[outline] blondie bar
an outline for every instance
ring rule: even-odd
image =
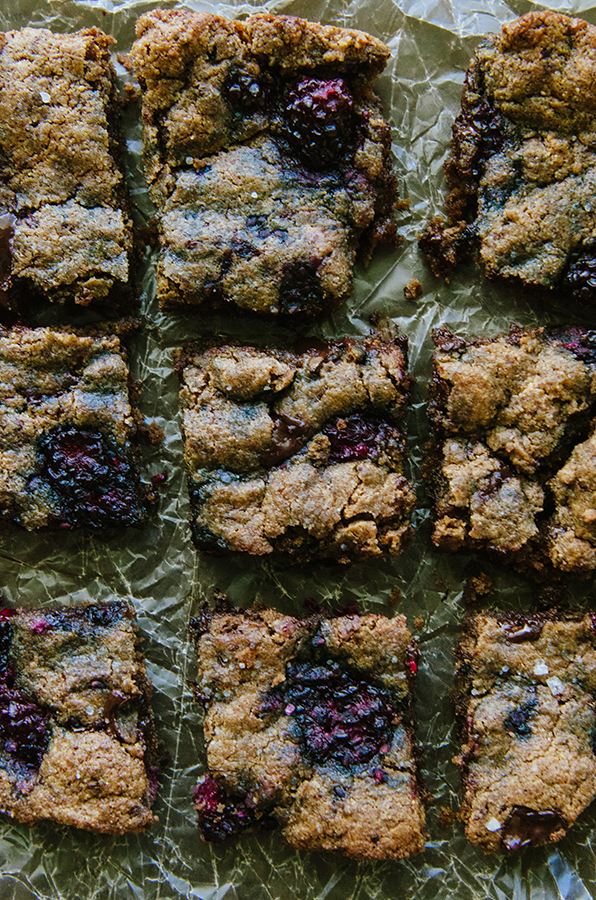
[[[9,303],[14,294],[25,298],[36,293],[62,302],[68,300],[85,305],[98,300],[115,300],[128,295],[129,258],[132,242],[132,228],[125,206],[118,128],[115,75],[109,52],[113,40],[94,27],[71,34],[54,34],[45,29],[27,28],[0,34],[0,298]]]
[[[448,220],[435,219],[420,241],[436,274],[449,277],[456,263],[471,250],[475,250],[488,277],[508,279],[592,304],[596,299],[596,205],[593,200],[596,182],[596,154],[593,136],[596,129],[596,28],[583,20],[544,10],[529,13],[503,26],[502,33],[488,37],[478,48],[467,74],[460,113],[454,125],[451,152],[445,167],[449,191],[446,204]]]
[[[458,650],[459,688],[457,703],[462,733],[462,750],[456,761],[462,772],[464,791],[462,813],[468,838],[487,852],[502,848],[509,850],[559,840],[596,795],[596,761],[593,738],[596,727],[596,634],[593,614],[580,618],[542,614],[523,615],[482,613],[469,618]]]
[[[503,556],[522,550],[547,556],[555,567],[569,571],[585,571],[596,566],[596,533],[591,512],[595,474],[591,419],[596,409],[596,362],[594,334],[583,329],[554,330],[513,328],[509,334],[490,339],[464,340],[441,328],[435,335],[436,348],[429,409],[433,437],[427,477],[433,499],[434,545],[452,551],[463,547],[491,549]],[[573,554],[565,551],[574,541]],[[549,518],[554,503],[556,510]]]
[[[216,552],[237,551],[260,555],[283,551],[303,559],[326,557],[343,561],[401,551],[410,531],[410,514],[416,498],[403,472],[404,442],[400,424],[406,405],[409,385],[405,339],[382,341],[375,336],[322,342],[292,349],[230,345],[204,349],[192,345],[174,356],[182,384],[181,397],[193,540],[198,548]]]
[[[258,14],[240,23],[207,13],[156,10],[140,16],[132,57],[142,89],[147,181],[158,212],[161,252],[158,268],[158,294],[163,309],[208,308],[230,304],[254,312],[313,315],[336,308],[352,290],[352,271],[357,252],[367,261],[379,240],[395,244],[396,183],[390,160],[390,130],[371,86],[390,55],[387,46],[363,32],[310,23],[294,17]]]
[[[124,352],[118,337],[111,335],[88,336],[45,328],[32,329],[17,327],[0,331],[0,521],[16,523],[30,530],[46,527],[102,527],[143,524],[149,491],[140,481],[132,445],[136,429],[136,414],[129,401],[129,375]]]
[[[137,649],[138,638],[131,608],[125,602],[32,610],[0,608],[0,811],[28,824],[46,820],[98,832],[113,833],[139,832],[157,820],[151,812],[163,750],[155,734],[149,700],[152,689],[145,676],[145,661]]]
[[[380,615],[292,618],[270,609],[254,612],[205,610],[193,624],[198,657],[197,693],[207,709],[205,724],[208,772],[194,794],[200,829],[205,839],[218,842],[252,825],[273,820],[281,827],[284,839],[297,849],[334,850],[358,859],[393,859],[414,855],[424,848],[425,828],[409,714],[411,682],[417,666],[416,652],[403,615],[388,619]]]

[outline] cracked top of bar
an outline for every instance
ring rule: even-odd
[[[596,298],[596,205],[594,201],[596,166],[594,135],[596,128],[596,28],[583,20],[546,10],[536,10],[505,24],[499,34],[488,36],[478,47],[466,75],[461,110],[453,127],[453,138],[445,169],[449,190],[446,202],[447,220],[433,219],[421,242],[435,273],[448,279],[459,260],[475,251],[487,276],[529,286],[547,297],[549,290],[592,307]]]
[[[481,613],[469,618],[458,650],[459,692],[456,701],[462,732],[462,750],[456,761],[462,771],[464,794],[462,813],[468,838],[487,852],[503,848],[510,850],[559,840],[596,795],[596,758],[594,752],[594,731],[596,724],[596,637],[593,614],[580,618],[550,614],[499,614]]]
[[[157,777],[164,753],[155,734],[149,701],[152,689],[146,678],[144,658],[137,648],[138,641],[133,609],[122,601],[105,604],[27,610],[4,608],[0,610],[0,811],[30,825],[45,820],[98,832],[121,834],[140,831],[157,821],[150,808],[155,798]]]
[[[403,615],[388,619],[380,615],[313,616],[300,620],[268,609],[259,611],[205,612],[193,622],[199,666],[197,692],[207,709],[205,722],[208,774],[194,793],[200,828],[206,840],[217,841],[273,817],[289,845],[307,850],[333,850],[358,859],[394,859],[413,855],[424,849],[425,825],[410,719],[410,690],[418,656]]]
[[[45,29],[25,28],[0,35],[0,298],[5,300],[32,292],[63,302],[68,300],[81,304],[127,296],[132,238],[131,224],[125,209],[114,68],[109,57],[113,39],[94,27],[71,34],[55,34]]]
[[[162,308],[216,307],[229,304],[253,312],[315,315],[335,308],[352,291],[352,271],[357,251],[366,261],[379,241],[395,243],[396,186],[390,163],[390,130],[370,85],[384,67],[390,51],[383,43],[362,32],[314,24],[290,16],[254,15],[242,23],[206,13],[155,10],[140,17],[132,57],[142,87],[147,180],[158,212],[162,253],[158,268],[158,292]]]
[[[140,482],[132,444],[137,428],[137,413],[131,406],[129,395],[129,374],[124,351],[117,336],[98,334],[94,336],[43,328],[17,328],[0,330],[0,521],[16,523],[30,530],[45,527],[103,527],[141,524],[145,517],[146,490]]]
[[[292,553],[300,558],[330,557],[344,561],[400,551],[410,531],[410,514],[416,498],[403,472],[404,442],[400,424],[406,406],[410,380],[407,374],[405,338],[384,341],[375,336],[314,343],[309,346],[292,348],[231,345],[203,348],[192,345],[174,356],[182,384],[181,399],[193,538],[197,547],[215,552],[238,551],[261,555],[276,551]]]
[[[527,570],[540,574],[550,565],[567,572],[588,572],[596,568],[596,482],[593,471],[596,400],[596,342],[594,332],[576,327],[545,330],[512,328],[509,334],[486,339],[460,338],[441,328],[434,335],[436,345],[429,409],[433,439],[427,472],[433,500],[434,544],[441,549],[480,548],[496,551],[502,558],[521,553]]]

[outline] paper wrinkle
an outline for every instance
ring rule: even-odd
[[[533,595],[521,578],[503,573],[470,554],[454,557],[434,554],[429,546],[428,502],[420,478],[427,432],[425,399],[432,351],[431,330],[442,323],[459,333],[497,334],[514,321],[526,326],[564,319],[569,312],[560,304],[541,310],[484,281],[472,266],[463,269],[448,287],[432,276],[415,243],[428,218],[441,212],[445,188],[442,168],[459,102],[466,67],[480,36],[528,10],[542,7],[523,0],[450,3],[446,0],[275,0],[259,5],[97,0],[1,0],[0,31],[30,25],[64,31],[95,25],[117,37],[119,54],[129,51],[138,14],[157,7],[212,11],[234,17],[265,10],[368,30],[388,43],[393,55],[377,86],[393,128],[393,151],[401,195],[410,200],[410,209],[399,213],[400,231],[406,239],[400,251],[378,250],[369,268],[357,267],[353,297],[332,316],[309,329],[321,337],[367,334],[373,312],[409,336],[411,369],[417,379],[408,416],[410,468],[419,496],[415,539],[402,558],[363,562],[344,570],[317,563],[305,567],[268,559],[220,559],[194,554],[187,525],[188,509],[178,409],[178,382],[171,365],[171,353],[183,340],[209,333],[252,340],[266,327],[272,338],[292,339],[294,329],[215,315],[201,318],[166,316],[158,310],[153,273],[154,253],[147,252],[143,265],[143,332],[134,339],[131,357],[134,374],[143,381],[141,412],[165,429],[164,444],[144,451],[144,476],[168,472],[159,510],[146,529],[108,538],[69,532],[48,536],[15,531],[1,534],[2,592],[9,603],[30,606],[129,597],[135,605],[153,683],[156,723],[173,759],[162,779],[155,809],[161,822],[145,835],[110,838],[47,825],[30,828],[3,818],[0,822],[1,898],[46,898],[242,900],[428,900],[450,896],[460,900],[587,900],[596,896],[593,862],[596,845],[596,808],[583,815],[562,843],[520,855],[487,857],[466,841],[456,817],[448,828],[439,824],[441,807],[457,812],[460,800],[459,776],[451,760],[457,751],[457,735],[448,694],[455,668],[453,653],[464,612],[460,598],[465,578],[480,566],[495,576],[499,606],[527,606]],[[228,846],[202,844],[195,826],[191,795],[205,763],[201,711],[187,683],[194,675],[193,649],[186,635],[190,618],[217,588],[243,607],[257,601],[300,616],[307,596],[336,608],[356,601],[364,612],[404,613],[421,646],[416,712],[425,781],[434,798],[429,811],[429,841],[426,851],[411,861],[366,864],[329,854],[301,853],[284,846],[278,833],[247,834]],[[147,222],[152,210],[142,175],[140,118],[134,105],[125,112],[128,178],[137,223]],[[550,7],[596,20],[596,6],[560,1]],[[402,289],[412,277],[421,281],[424,292],[420,301],[405,301]],[[590,586],[579,583],[572,594],[577,603],[590,604]],[[132,77],[119,65],[122,84]]]

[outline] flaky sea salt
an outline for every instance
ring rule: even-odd
[[[556,676],[547,679],[547,684],[554,697],[563,693],[565,689],[564,685],[560,679]]]

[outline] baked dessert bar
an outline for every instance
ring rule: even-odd
[[[19,524],[29,530],[49,526],[102,528],[111,526],[143,524],[149,489],[140,483],[132,445],[136,430],[136,416],[129,399],[129,375],[124,352],[118,337],[111,335],[88,336],[45,328],[32,329],[17,327],[0,331],[0,520]]]
[[[67,300],[82,304],[128,297],[129,257],[132,241],[131,224],[126,210],[118,130],[116,75],[109,56],[113,39],[94,27],[71,34],[54,34],[45,29],[27,28],[0,34],[0,300],[9,303],[15,294],[27,299],[33,293],[62,302]]]
[[[151,812],[163,751],[156,737],[149,702],[151,687],[146,679],[144,659],[137,649],[138,639],[131,606],[119,601],[108,604],[35,609],[0,609],[0,811],[28,824],[46,820],[98,832],[113,833],[139,832],[157,820]]]
[[[317,341],[301,348],[259,347],[232,345],[202,348],[192,345],[174,355],[182,386],[181,397],[193,540],[197,548],[216,552],[237,551],[260,555],[284,551],[303,559],[327,557],[343,561],[401,551],[410,531],[410,514],[416,498],[403,472],[404,440],[400,425],[408,397],[407,342],[402,337],[385,342],[374,336],[325,342]]]
[[[524,330],[513,327],[509,334],[488,339],[464,340],[441,328],[434,335],[436,346],[429,409],[433,437],[427,472],[433,502],[434,544],[441,549],[485,548],[506,556],[521,550],[543,556],[557,568],[581,572],[595,567],[596,530],[590,512],[595,474],[592,449],[594,428],[592,423],[596,402],[596,344],[593,332],[576,328],[549,332],[541,328]]]
[[[451,150],[445,169],[449,191],[446,204],[447,221],[433,220],[420,242],[436,274],[449,278],[456,263],[472,249],[477,250],[480,262],[489,278],[503,278],[592,304],[596,298],[596,205],[593,200],[596,181],[596,155],[593,137],[596,126],[596,27],[576,18],[545,10],[531,12],[504,26],[500,34],[490,36],[480,44],[467,72],[461,110],[454,125]]]
[[[194,799],[204,839],[218,842],[252,825],[274,819],[281,828],[284,839],[296,849],[334,850],[358,859],[393,859],[414,855],[424,848],[425,815],[420,796],[409,712],[412,679],[417,667],[416,652],[403,615],[388,619],[380,615],[292,618],[270,609],[254,612],[205,610],[193,624],[198,658],[198,695],[207,708],[205,723],[208,773],[197,788]]]
[[[385,66],[390,51],[383,43],[362,32],[315,24],[291,16],[255,15],[240,23],[207,13],[155,10],[140,16],[131,57],[142,88],[147,182],[158,213],[161,249],[157,278],[162,309],[208,308],[226,305],[261,313],[316,314],[335,309],[352,290],[352,271],[357,252],[367,261],[378,241],[395,243],[396,182],[390,163],[390,130],[371,84]]]
[[[487,852],[502,848],[509,850],[559,840],[596,795],[596,759],[594,754],[596,667],[596,637],[592,613],[582,618],[543,614],[522,615],[481,613],[468,619],[458,651],[459,685],[458,710],[463,738],[461,755],[455,760],[462,771],[464,790],[462,813],[468,838]]]

